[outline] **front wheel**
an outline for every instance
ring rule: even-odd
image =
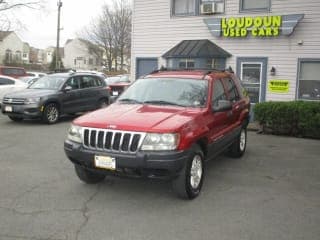
[[[237,138],[234,142],[229,148],[229,150],[228,155],[235,158],[239,158],[245,153],[247,142],[247,130],[246,128],[242,128],[240,133]]]
[[[49,124],[53,124],[57,122],[59,119],[60,114],[59,109],[57,104],[53,103],[50,103],[46,105],[43,112],[43,121]]]
[[[199,195],[202,187],[204,175],[204,156],[203,152],[199,146],[195,145],[192,150],[192,152],[188,160],[185,165],[180,174],[177,178],[173,180],[173,188],[174,190],[180,198],[189,199],[193,199]]]
[[[79,165],[74,165],[75,169],[75,171],[80,180],[81,180],[86,183],[91,184],[99,183],[105,179],[105,174],[94,172],[87,169]]]

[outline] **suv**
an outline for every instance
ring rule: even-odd
[[[190,199],[197,197],[202,187],[205,167],[204,162],[213,158],[226,150],[233,157],[241,157],[245,152],[247,140],[247,127],[249,119],[249,99],[243,96],[239,81],[234,74],[226,71],[206,71],[195,70],[191,71],[158,71],[136,81],[119,97],[117,101],[106,108],[81,116],[73,121],[64,144],[65,153],[74,165],[76,173],[81,180],[87,183],[96,183],[102,181],[107,174],[142,176],[152,178],[160,178],[171,179],[175,190],[180,197]]]
[[[109,103],[109,93],[103,78],[95,74],[85,73],[87,74],[75,73],[59,73],[45,76],[39,79],[28,87],[27,89],[5,95],[2,102],[2,113],[8,115],[11,120],[16,121],[20,121],[26,118],[42,118],[44,122],[51,124],[56,123],[61,115],[93,110],[105,106]]]
[[[0,67],[0,75],[4,75],[9,76],[14,78],[25,77],[23,76],[28,76],[24,68],[18,67],[1,66]]]

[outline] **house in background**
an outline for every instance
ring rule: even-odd
[[[103,50],[96,45],[84,39],[77,38],[75,39],[68,39],[64,47],[64,57],[62,60],[65,68],[77,69],[86,70],[101,70],[102,64]]]
[[[29,49],[28,45],[21,41],[21,40],[15,32],[11,31],[0,31],[0,64],[9,63],[16,63],[29,62],[28,57],[29,53]]]

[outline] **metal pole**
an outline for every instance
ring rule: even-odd
[[[61,0],[60,0],[57,2],[58,10],[58,15],[57,32],[57,36],[56,53],[56,65],[55,63],[56,70],[60,70],[60,60],[59,62],[60,58],[59,46],[60,36],[60,10],[62,6],[62,4]]]

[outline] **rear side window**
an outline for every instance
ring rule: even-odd
[[[12,85],[16,83],[12,80],[4,78],[0,78],[0,85]]]
[[[87,88],[98,87],[102,85],[101,81],[97,78],[93,76],[82,76],[81,87],[82,88]]]
[[[227,98],[224,88],[220,80],[215,80],[213,86],[213,90],[212,103],[212,107],[217,107],[218,105],[218,101],[221,100],[226,100]]]
[[[240,96],[237,88],[234,82],[231,78],[227,78],[223,79],[223,81],[227,89],[228,94],[230,99],[229,100],[233,102],[238,101],[240,98]]]
[[[25,75],[25,73],[24,69],[16,68],[3,68],[2,71],[3,74],[6,75],[21,75],[19,76]]]

